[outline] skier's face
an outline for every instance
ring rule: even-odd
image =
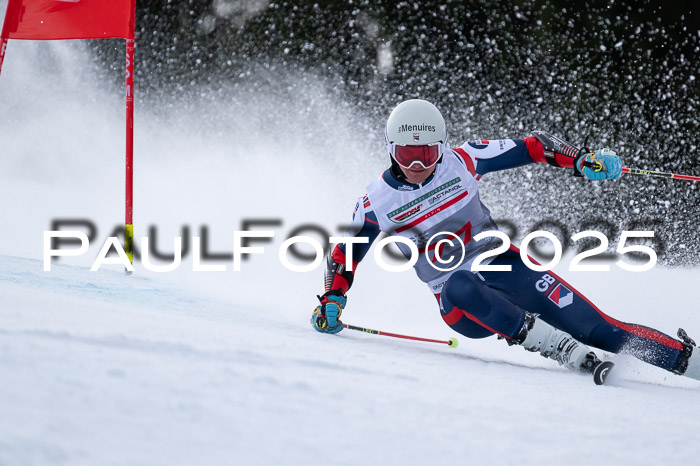
[[[423,182],[432,174],[435,169],[435,165],[429,168],[424,168],[418,164],[413,164],[412,168],[406,168],[399,166],[401,170],[406,178],[407,182],[411,184],[419,184]]]

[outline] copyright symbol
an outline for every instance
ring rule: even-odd
[[[430,237],[427,243],[424,251],[426,259],[431,266],[437,270],[444,272],[453,270],[461,264],[465,257],[465,245],[459,236],[451,232],[439,232]],[[439,266],[433,261],[437,261],[441,264],[448,264],[453,262],[455,256],[451,256],[447,259],[442,259],[440,252],[444,244],[447,244],[453,248],[455,244],[452,239],[444,238],[437,240],[434,248],[435,250],[435,255],[434,260],[430,258],[428,253],[431,248],[430,246],[435,238],[442,235],[447,235],[456,239],[460,246],[462,251],[462,254],[460,260],[456,262],[453,266],[445,268]]]

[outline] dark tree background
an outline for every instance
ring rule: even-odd
[[[626,166],[700,175],[697,66],[700,41],[697,9],[691,1],[504,0],[486,1],[422,1],[358,0],[320,2],[205,0],[138,0],[137,5],[137,91],[151,99],[236,88],[240,85],[267,88],[279,75],[309,73],[327,80],[333,93],[361,114],[381,148],[383,123],[390,108],[405,98],[422,97],[435,102],[449,122],[453,143],[476,138],[521,137],[534,129],[545,129],[580,145],[588,139],[591,148],[609,145],[617,150]],[[700,199],[698,183],[644,178],[623,189],[613,184],[585,185],[578,179],[566,184],[551,182],[562,174],[542,167],[528,168],[529,183],[520,187],[522,174],[507,173],[489,186],[486,197],[496,217],[506,215],[523,229],[532,227],[522,219],[537,218],[568,226],[570,233],[593,227],[607,232],[613,245],[621,229],[654,229],[661,261],[673,265],[700,265]],[[91,46],[99,59],[121,69],[124,52],[109,41],[93,41]],[[501,212],[498,206],[511,198],[515,188],[519,201]]]

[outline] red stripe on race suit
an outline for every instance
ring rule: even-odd
[[[474,164],[471,158],[464,149],[460,148],[456,148],[451,150],[455,151],[461,158],[462,158],[466,165],[469,172],[474,176],[476,175],[475,168]]]
[[[540,141],[532,135],[523,139],[527,147],[528,153],[533,160],[538,163],[548,163],[544,154],[544,149]],[[571,156],[555,153],[554,158],[556,162],[560,167],[567,168],[573,168],[575,158]]]
[[[435,262],[439,259],[438,258],[442,259],[442,255],[444,250],[445,243],[440,243],[440,247],[436,249],[435,254],[431,262]]]
[[[334,274],[333,278],[327,286],[326,291],[335,290],[339,290],[345,295],[349,289],[349,285],[346,279],[341,276],[337,274]]]
[[[446,208],[454,204],[468,195],[469,194],[466,190],[465,192],[459,195],[453,199],[442,205],[430,211],[413,221],[397,229],[395,233],[400,233],[409,229],[421,223],[427,219],[440,212]]]
[[[459,321],[460,318],[464,316],[486,329],[505,338],[510,339],[510,338],[488,326],[482,322],[477,318],[466,311],[455,306],[448,314],[443,316],[443,318],[448,325],[452,325]]]
[[[454,233],[460,240],[465,245],[470,242],[472,238],[471,231],[472,226],[471,222],[467,222],[464,226]],[[445,243],[441,243],[438,241],[436,241],[426,248],[419,248],[418,252],[422,254],[428,251],[434,250],[439,242],[441,247],[435,254],[431,262],[437,262],[438,257],[442,258],[442,254],[444,247]],[[464,234],[464,238],[462,240],[461,235]]]
[[[581,293],[556,274],[550,271],[545,272],[550,275],[560,282],[591,306],[605,321],[631,334],[657,342],[674,349],[680,350],[684,349],[682,343],[659,332],[645,327],[625,323],[617,320],[609,316],[603,312]],[[520,254],[520,249],[511,244],[510,249]],[[528,258],[535,264],[540,265],[540,264],[528,255]]]
[[[574,158],[565,155],[559,154],[555,154],[555,159],[559,166],[565,168],[573,168],[574,166]]]
[[[537,163],[546,163],[544,152],[544,149],[541,143],[535,136],[530,136],[523,139],[527,147],[528,153],[533,160]]]
[[[464,312],[460,309],[455,306],[450,312],[442,316],[443,319],[447,325],[451,326],[457,323],[464,316]]]
[[[465,244],[471,241],[471,222],[467,222],[464,226],[454,233],[456,236],[460,237],[462,233],[466,233],[465,234],[463,242]],[[423,253],[427,250],[430,251],[436,248],[436,244],[440,241],[436,241],[426,248],[419,248],[418,251],[419,253]]]
[[[332,256],[335,261],[340,264],[345,264],[346,262],[346,255],[340,248],[340,244],[337,244],[334,249],[333,252]],[[353,271],[356,270],[357,266],[359,262],[354,260],[353,259],[352,264]],[[347,244],[346,247],[348,246]]]

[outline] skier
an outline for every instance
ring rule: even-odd
[[[496,334],[510,345],[517,345],[550,358],[576,372],[592,373],[601,362],[587,344],[614,353],[625,352],[653,365],[700,380],[700,350],[681,328],[678,333],[680,341],[651,328],[619,321],[605,314],[579,292],[551,271],[536,272],[525,266],[515,246],[491,260],[490,265],[512,266],[512,271],[471,271],[475,257],[502,244],[498,238],[490,237],[477,241],[471,239],[481,232],[498,229],[478,195],[478,182],[484,174],[537,162],[570,169],[575,176],[596,180],[615,180],[621,174],[621,161],[613,151],[606,149],[589,152],[545,132],[535,131],[532,136],[516,139],[470,141],[457,148],[450,148],[445,122],[437,107],[424,100],[415,99],[402,102],[391,112],[386,125],[386,144],[392,166],[367,187],[367,192],[356,204],[349,236],[369,238],[367,243],[337,244],[329,254],[325,274],[325,291],[312,315],[311,323],[318,332],[337,333],[344,328],[340,318],[357,266],[379,234],[399,235],[412,241],[420,254],[414,267],[419,278],[428,285],[437,298],[443,320],[455,331],[470,338],[482,338]],[[464,256],[459,242],[448,243],[428,240],[434,235],[445,238],[442,232],[453,233],[464,245]],[[400,242],[396,244],[407,258],[412,257],[409,246]],[[349,246],[352,250],[352,271],[345,266]]]

